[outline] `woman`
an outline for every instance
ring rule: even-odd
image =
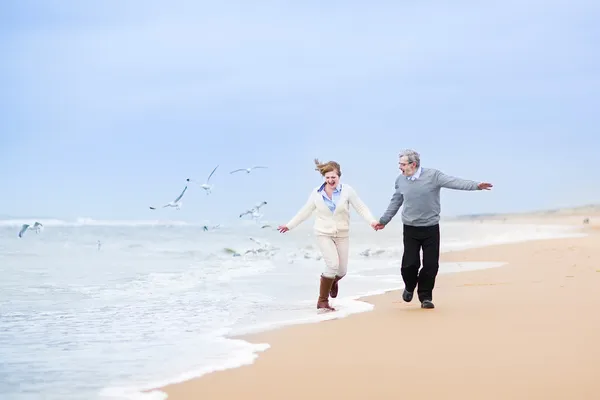
[[[346,275],[349,251],[349,232],[350,204],[374,229],[378,222],[350,185],[340,183],[341,171],[340,165],[333,161],[322,163],[315,159],[316,170],[324,177],[324,183],[311,191],[307,202],[298,213],[285,225],[279,226],[278,229],[282,234],[296,227],[304,221],[314,213],[316,217],[314,227],[318,245],[326,265],[320,277],[320,289],[317,304],[317,310],[334,311],[335,309],[329,305],[329,296],[335,298],[338,294],[338,282]]]

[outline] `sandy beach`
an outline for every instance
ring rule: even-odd
[[[160,388],[171,400],[188,399],[396,399],[600,399],[600,295],[600,232],[599,217],[594,217],[589,225],[582,225],[580,216],[536,216],[525,219],[529,222],[578,224],[588,237],[543,240],[501,245],[442,254],[441,261],[479,261],[506,262],[502,267],[438,276],[434,294],[435,310],[422,310],[417,299],[405,304],[397,291],[361,299],[375,305],[373,311],[325,322],[287,327],[242,338],[254,343],[269,343],[272,347],[261,354],[253,365],[209,374],[189,381]]]

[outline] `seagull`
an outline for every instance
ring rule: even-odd
[[[267,242],[263,242],[259,240],[252,237],[249,237],[249,241],[250,240],[257,244],[260,248],[268,251],[272,251],[280,249]]]
[[[163,208],[170,207],[174,207],[178,210],[180,210],[182,204],[180,201],[182,198],[187,189],[187,185],[186,185],[180,195],[173,201],[166,204],[161,207]],[[152,210],[156,210],[158,208],[156,207],[150,206],[149,208]]]
[[[238,257],[242,255],[233,249],[229,248],[225,248],[223,249],[225,253],[230,254],[234,257]]]
[[[202,184],[199,186],[205,190],[207,195],[211,193],[212,187],[214,185],[210,185],[209,182],[212,176],[216,170],[219,166],[218,164],[212,171],[209,175],[207,179],[206,183]],[[199,183],[194,181],[189,178],[187,178],[188,183],[189,182],[192,182]]]
[[[242,212],[239,216],[241,219],[244,215],[251,214],[252,219],[258,219],[262,217],[264,215],[260,213],[259,212],[259,211],[253,208],[252,210],[248,210],[243,213]]]
[[[264,166],[252,166],[254,167],[247,168],[243,168],[232,171],[229,173],[231,174],[244,171],[248,174],[253,170],[256,169],[264,169],[268,167]]]
[[[369,248],[368,248],[363,251],[359,253],[362,256],[367,257],[374,256],[385,253],[385,250],[383,249],[372,250]]]
[[[251,214],[252,218],[257,219],[263,216],[259,211],[261,207],[267,204],[267,202],[263,201],[251,209],[244,212],[239,215],[240,218],[244,216],[244,215]]]
[[[18,235],[21,239],[26,232],[26,231],[30,229],[36,231],[36,233],[38,233],[43,229],[43,225],[40,223],[36,221],[32,227],[28,224],[24,224],[21,226],[21,230],[19,231]]]
[[[248,238],[260,247],[246,250],[244,255],[249,254],[255,254],[253,255],[263,254],[268,257],[275,255],[278,248],[274,246],[267,242],[262,242],[252,237]]]

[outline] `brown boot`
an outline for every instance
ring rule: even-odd
[[[335,298],[337,297],[339,288],[338,285],[338,281],[342,279],[344,277],[336,276],[334,279],[330,292],[330,297]]]
[[[334,279],[335,278],[328,278],[321,275],[320,282],[320,289],[319,296],[317,304],[317,309],[323,309],[333,311],[335,311],[335,309],[329,305],[328,298],[329,300],[329,295]]]

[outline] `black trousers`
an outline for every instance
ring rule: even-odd
[[[424,227],[418,227],[406,225],[403,226],[403,237],[404,251],[402,259],[401,273],[404,281],[406,290],[413,292],[416,288],[420,302],[427,300],[432,300],[432,293],[439,267],[440,239],[439,223],[435,225]],[[423,252],[423,268],[419,271],[421,264],[420,252],[422,248]]]

